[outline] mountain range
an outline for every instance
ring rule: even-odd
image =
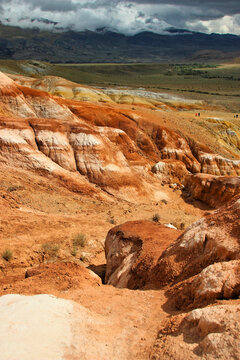
[[[132,36],[128,36],[105,29],[99,29],[95,32],[87,30],[82,32],[77,32],[70,30],[47,31],[41,30],[37,27],[32,29],[25,29],[18,27],[0,24],[0,59],[33,59],[55,63],[107,63],[112,62],[117,63],[140,62],[217,62],[231,61],[240,55],[240,36],[229,34],[222,35],[218,34],[206,34],[198,32],[191,32],[187,30],[171,28],[166,30],[166,34],[158,34],[150,32],[142,32]]]

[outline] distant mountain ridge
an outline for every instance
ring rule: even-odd
[[[118,63],[145,62],[203,62],[230,61],[240,56],[240,36],[228,34],[224,35],[216,34],[207,34],[180,29],[170,28],[166,30],[170,34],[162,35],[150,32],[142,32],[132,36],[128,36],[105,29],[99,29],[95,32],[87,30],[82,32],[76,32],[71,30],[61,31],[45,31],[38,28],[26,29],[0,24],[0,59],[33,59],[57,63],[107,63],[111,62]]]

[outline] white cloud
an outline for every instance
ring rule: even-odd
[[[201,20],[194,22],[188,22],[187,25],[190,29],[198,31],[204,31],[209,33],[213,33],[230,34],[240,35],[240,15],[236,15],[232,16],[225,16],[222,18],[214,20],[206,21],[201,21]]]
[[[9,1],[0,0],[2,10],[0,16],[0,20],[7,24],[18,25],[24,27],[32,27],[37,26],[48,29],[52,29],[53,25],[40,22],[36,20],[31,22],[30,19],[47,19],[58,23],[58,27],[71,28],[75,30],[82,31],[86,29],[95,30],[98,28],[106,27],[111,30],[127,34],[134,34],[143,31],[151,31],[162,34],[167,27],[187,28],[193,30],[208,32],[216,32],[223,33],[230,32],[236,34],[240,33],[238,20],[240,15],[228,15],[224,16],[224,6],[225,2],[218,3],[222,5],[215,8],[213,6],[217,4],[216,0],[211,0],[193,1],[185,0],[180,2],[175,0],[152,0],[148,1],[140,0],[74,0],[7,0]],[[229,6],[234,13],[234,0],[229,0]]]

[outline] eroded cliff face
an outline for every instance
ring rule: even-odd
[[[184,183],[186,187],[195,199],[198,199],[208,204],[214,208],[216,208],[224,204],[240,193],[240,179],[238,176],[232,177],[234,176],[218,176],[203,174],[196,174],[185,177]]]
[[[161,184],[169,184],[176,183],[181,186],[189,175],[199,173],[229,176],[237,176],[240,172],[240,160],[230,160],[215,154],[206,153],[203,146],[193,148],[184,135],[160,126],[148,123],[141,112],[119,108],[109,102],[105,104],[62,99],[45,92],[20,85],[5,75],[1,73],[1,90],[0,106],[3,114],[0,119],[0,139],[1,143],[0,152],[2,162],[14,166],[42,171],[65,179],[66,183],[76,184],[81,190],[85,184],[95,193],[100,193],[101,189],[109,194],[123,198],[130,201],[142,201],[147,198],[156,201],[165,198],[161,189]],[[205,201],[214,206],[218,206],[217,202],[209,201],[206,195],[206,185],[198,193],[193,185],[194,180],[185,182],[193,197]],[[214,183],[215,193],[222,193],[222,181],[211,179]],[[228,200],[240,190],[237,186],[233,191],[222,197],[222,203]],[[52,78],[43,80],[44,86],[49,86],[49,90],[54,82]],[[33,87],[33,81],[23,81]],[[41,88],[41,80],[36,87]]]

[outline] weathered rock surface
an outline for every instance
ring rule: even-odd
[[[151,358],[152,360],[169,359],[183,360],[188,359],[194,360],[199,358],[209,360],[219,359],[223,360],[228,359],[240,359],[239,343],[240,317],[240,304],[221,305],[194,310],[185,316],[181,322],[182,317],[173,317],[160,331],[158,339],[155,344]]]
[[[18,84],[1,72],[0,121],[0,161],[5,164],[36,170],[61,178],[71,188],[75,187],[81,192],[85,192],[84,188],[97,194],[101,193],[101,189],[110,194],[131,201],[142,201],[147,198],[156,201],[161,200],[165,196],[159,188],[164,183],[176,183],[180,185],[189,173],[214,173],[213,168],[218,168],[217,174],[237,175],[239,166],[239,160],[228,160],[213,154],[205,154],[202,146],[193,151],[183,135],[168,129],[146,122],[141,113],[119,108],[110,102],[106,104],[89,102],[85,101],[68,100],[54,96],[39,89],[46,89],[51,93],[58,85],[73,89],[76,84],[66,82],[62,79],[51,77],[40,79],[18,79]],[[237,179],[232,182],[228,180],[228,185],[220,203],[213,203],[219,192],[209,200],[209,194],[206,185],[200,195],[195,194],[200,187],[189,186],[189,190],[193,192],[195,197],[217,206],[229,200],[229,196],[238,193]],[[37,88],[38,90],[20,85],[19,82]],[[93,89],[93,93],[98,97],[98,91]],[[87,99],[95,102],[94,97]],[[87,92],[91,89],[86,86]],[[216,189],[212,185],[211,190]],[[67,98],[72,96],[63,95]],[[217,187],[220,182],[216,181]]]
[[[187,310],[208,305],[218,301],[218,305],[201,309],[197,309],[188,314],[173,315],[162,326],[152,352],[151,359],[175,359],[180,360],[201,358],[211,360],[216,359],[238,359],[240,355],[238,347],[240,306],[239,304],[240,284],[240,199],[238,198],[193,224],[180,236],[175,240],[179,232],[170,233],[165,231],[164,227],[160,225],[141,222],[130,222],[116,227],[110,230],[106,239],[105,248],[107,263],[106,279],[107,283],[119,287],[139,288],[143,289],[154,288],[163,288],[168,299],[164,306],[168,309],[172,306],[179,310]]]
[[[112,102],[111,98],[98,89],[95,89],[91,87],[78,84],[60,77],[52,76],[45,76],[39,79],[17,75],[11,74],[7,75],[12,79],[18,84],[22,86],[26,86],[35,89],[45,91],[55,96],[63,97],[63,98],[82,101],[92,101],[107,102],[111,103]]]
[[[110,230],[107,236],[105,244],[105,251],[107,263],[105,282],[120,288],[127,287],[132,289],[148,287],[157,287],[158,285],[156,280],[153,276],[153,270],[156,265],[158,260],[162,253],[169,245],[173,241],[178,237],[181,232],[163,225],[148,221],[133,221],[117,226]]]
[[[100,286],[102,283],[100,278],[96,274],[82,266],[72,263],[68,263],[64,262],[62,263],[40,264],[39,266],[30,268],[25,272],[25,278],[28,279],[27,282],[22,282],[24,288],[25,284],[30,287],[30,291],[33,291],[33,285],[36,290],[41,288],[41,291],[44,291],[43,287],[45,282],[45,286],[49,293],[51,287],[53,293],[53,289],[60,291],[68,288],[73,286],[81,288],[87,286]]]
[[[240,258],[240,228],[239,224],[240,214],[240,198],[217,210],[212,214],[205,217],[193,224],[165,251],[159,260],[155,269],[159,276],[159,280],[164,285],[172,282],[176,283],[198,274],[206,267],[216,262],[223,262],[232,260],[236,260]]]
[[[221,262],[212,264],[207,267],[199,274],[175,286],[171,291],[174,295],[175,303],[178,308],[196,307],[208,304],[216,300],[231,299],[238,298],[240,294],[240,260],[233,260],[231,261]]]
[[[195,199],[201,200],[206,203],[215,208],[220,206],[231,200],[233,198],[240,193],[240,177],[236,177],[216,176],[204,174],[196,174],[185,177],[184,182],[185,186]]]
[[[200,165],[196,159],[193,155],[187,142],[183,137],[178,134],[163,128],[157,127],[153,133],[154,138],[157,146],[160,151],[162,159],[170,159],[179,160],[183,162],[188,170],[195,173],[200,171]]]
[[[152,169],[152,172],[157,175],[157,177],[165,183],[175,183],[182,184],[187,176],[189,175],[189,173],[186,168],[185,164],[183,164],[183,162],[176,160],[162,160],[155,164]]]
[[[130,222],[116,227],[110,230],[107,236],[105,244],[105,250],[107,262],[106,282],[115,286],[131,288],[149,286],[161,287],[171,284],[177,284],[167,295],[176,299],[176,306],[181,307],[195,302],[199,304],[220,298],[232,298],[239,295],[240,283],[239,273],[240,245],[240,228],[239,224],[240,214],[240,198],[219,209],[212,214],[201,219],[189,227],[181,236],[179,231],[168,229],[161,225],[148,222]]]
[[[201,172],[203,173],[215,175],[220,176],[239,176],[240,174],[240,160],[233,160],[227,159],[221,156],[216,154],[202,153],[200,152],[198,156],[199,161],[201,164]]]
[[[14,360],[20,359],[29,360],[34,359],[38,360],[42,359],[49,360],[64,359],[87,359],[98,360],[109,359],[113,360],[117,358],[123,360],[127,359],[131,353],[131,349],[129,345],[123,345],[127,340],[127,332],[121,336],[114,340],[114,330],[106,318],[89,310],[85,307],[75,302],[58,298],[51,295],[38,295],[32,296],[10,295],[0,296],[0,308],[3,315],[0,327],[0,343],[1,357],[5,360]],[[116,345],[120,345],[121,351]]]

